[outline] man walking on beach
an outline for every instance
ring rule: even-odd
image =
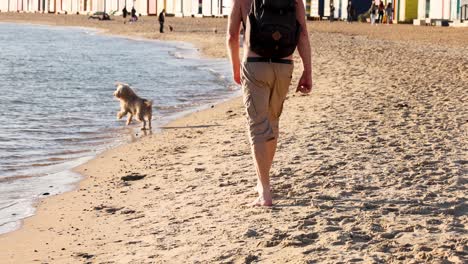
[[[312,75],[311,52],[305,18],[304,4],[302,0],[233,0],[232,8],[228,23],[227,38],[227,45],[233,71],[233,77],[236,83],[242,84],[244,103],[246,109],[252,154],[257,174],[257,184],[258,198],[251,204],[255,206],[272,206],[272,200],[269,174],[276,149],[279,132],[279,119],[284,101],[288,92],[291,81],[293,70],[292,54],[297,46],[304,68],[296,90],[308,94],[312,89]],[[241,24],[243,25],[245,33],[242,66],[239,51],[239,36]],[[274,23],[281,23],[280,27],[275,27]],[[289,33],[287,29],[291,29]]]
[[[165,9],[163,9],[160,13],[158,17],[158,19],[160,26],[160,33],[164,33],[164,29],[165,15]]]

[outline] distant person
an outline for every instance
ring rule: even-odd
[[[132,22],[136,22],[138,19],[137,14],[136,16],[136,11],[134,7],[132,7],[131,12],[131,20]]]
[[[387,24],[391,24],[392,23],[393,15],[393,10],[392,3],[389,2],[387,5],[386,10],[387,20]]]
[[[353,6],[351,1],[348,2],[347,11],[347,22],[350,23],[352,22],[353,18]]]
[[[128,12],[126,8],[126,7],[125,5],[122,11],[122,15],[124,20],[125,20],[128,14]]]
[[[378,23],[381,23],[379,24],[383,23],[384,9],[385,9],[384,5],[382,1],[380,1],[380,3],[378,7]]]
[[[160,33],[164,33],[164,29],[165,15],[165,9],[163,9],[160,13],[158,17],[158,19],[160,26]]]
[[[333,2],[331,2],[330,5],[330,22],[333,22],[334,20],[334,16],[335,8]]]
[[[370,15],[371,25],[375,25],[375,23],[377,12],[377,5],[376,7],[375,2],[372,2],[372,4],[369,11],[370,13]]]

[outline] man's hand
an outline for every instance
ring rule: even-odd
[[[307,94],[311,92],[312,88],[312,77],[310,73],[309,74],[304,71],[298,83],[298,85],[296,91],[296,92],[300,92],[304,94]]]
[[[233,78],[236,83],[240,85],[241,84],[240,69],[241,68],[237,67],[233,69]]]

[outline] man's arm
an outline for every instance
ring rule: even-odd
[[[298,84],[296,92],[297,91],[304,93],[309,93],[312,89],[312,68],[311,49],[309,39],[309,35],[307,29],[305,15],[305,11],[304,4],[302,0],[297,0],[297,5],[296,9],[297,19],[301,27],[301,30],[298,42],[298,49],[303,65],[304,70]]]
[[[241,20],[242,16],[240,6],[240,0],[233,0],[233,4],[232,6],[231,13],[228,18],[227,39],[227,44],[228,54],[231,62],[233,74],[234,81],[240,85],[240,68],[239,39]]]

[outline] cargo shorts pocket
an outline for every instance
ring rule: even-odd
[[[257,113],[254,102],[253,103],[252,96],[249,94],[245,94],[244,97],[243,101],[249,120],[254,120],[257,114]]]

